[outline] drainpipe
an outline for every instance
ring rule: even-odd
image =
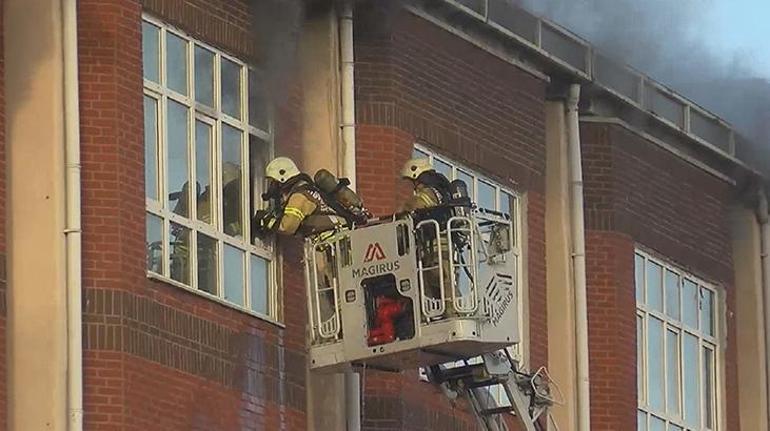
[[[567,100],[566,124],[567,128],[571,211],[570,217],[571,221],[572,248],[571,252],[574,290],[576,356],[578,431],[590,431],[590,398],[588,348],[588,330],[586,280],[584,207],[582,165],[579,129],[579,119],[578,106],[581,88],[579,84],[571,84]]]
[[[355,120],[354,61],[353,30],[353,0],[345,0],[339,13],[339,30],[341,73],[340,83],[341,89],[341,130],[343,150],[344,154],[342,168],[345,177],[349,179],[351,189],[355,190],[356,184]],[[352,370],[347,370],[344,376],[346,404],[346,415],[347,431],[361,431],[361,406],[360,399],[361,391],[359,375]]]
[[[341,76],[341,106],[342,110],[341,127],[343,150],[343,173],[350,181],[350,187],[355,191],[356,181],[355,117],[354,62],[353,25],[353,0],[346,0],[341,7],[339,19]]]
[[[770,361],[770,330],[770,215],[767,195],[763,187],[758,194],[757,218],[761,227],[761,255],[762,281],[764,325],[766,369],[766,385],[770,395]],[[770,412],[770,397],[768,400],[768,412]],[[770,417],[765,419],[770,421]]]
[[[83,427],[82,357],[81,256],[81,194],[79,114],[77,27],[77,0],[61,0],[62,9],[64,97],[65,145],[65,162],[66,224],[65,228],[66,256],[67,333],[67,387],[68,431],[82,431]]]

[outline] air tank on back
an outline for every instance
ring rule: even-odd
[[[334,198],[345,208],[363,221],[370,216],[369,211],[365,208],[361,199],[353,190],[348,187],[349,181],[345,178],[339,179],[329,171],[325,169],[319,169],[314,176],[314,181],[319,188],[325,193],[330,195]]]

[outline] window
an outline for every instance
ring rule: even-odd
[[[471,170],[457,164],[444,157],[434,154],[429,149],[417,145],[413,153],[413,157],[426,157],[431,159],[434,169],[443,174],[451,181],[458,179],[464,181],[467,186],[470,197],[477,205],[480,211],[479,217],[484,218],[484,211],[492,211],[502,213],[510,217],[511,223],[511,242],[516,260],[515,265],[517,276],[517,299],[519,320],[518,324],[520,340],[524,340],[523,334],[524,314],[524,304],[523,289],[519,288],[523,283],[521,277],[522,256],[521,249],[521,212],[519,196],[514,192],[498,185],[490,179]],[[500,405],[511,405],[501,385],[489,387],[490,396]],[[512,358],[523,365],[525,359],[521,346],[522,342],[509,348]],[[463,361],[452,364],[444,364],[448,367],[461,366]],[[469,359],[469,363],[477,363],[481,357]],[[422,369],[420,375],[422,380],[428,380]]]
[[[718,429],[718,374],[720,345],[718,332],[719,298],[717,289],[696,278],[641,251],[637,251],[635,258],[635,277],[637,308],[637,353],[639,410],[638,415],[638,430],[653,431],[697,431]]]
[[[259,74],[237,59],[188,37],[181,32],[145,16],[143,23],[145,187],[147,214],[147,269],[150,274],[263,316],[275,319],[279,318],[273,245],[254,237],[250,224],[253,215],[261,206],[264,164],[272,155],[272,140],[268,111],[260,84]]]

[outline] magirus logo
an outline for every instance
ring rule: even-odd
[[[364,258],[363,262],[365,263],[370,262],[376,260],[383,260],[387,258],[382,248],[378,242],[369,244],[367,248]]]

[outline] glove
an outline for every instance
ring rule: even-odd
[[[278,219],[275,213],[271,211],[263,210],[258,210],[254,216],[255,234],[261,236],[267,233],[272,230],[276,223]]]

